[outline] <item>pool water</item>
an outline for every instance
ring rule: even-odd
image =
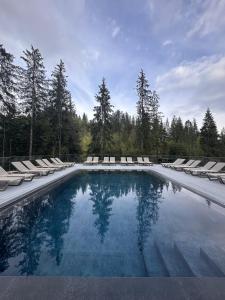
[[[80,172],[57,188],[38,198],[20,203],[0,214],[0,275],[80,276],[84,277],[89,276],[107,277],[118,276],[122,277],[177,276],[225,276],[225,209],[169,181],[146,172],[101,172]]]

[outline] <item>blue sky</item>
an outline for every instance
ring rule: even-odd
[[[220,128],[225,126],[225,23],[225,0],[87,0],[0,0],[0,41],[5,46],[7,50],[14,54],[18,63],[23,50],[31,45],[39,48],[45,60],[45,64],[49,74],[60,58],[65,62],[68,76],[68,81],[77,110],[79,114],[85,112],[91,117],[98,85],[104,75],[111,93],[112,102],[115,107],[135,115],[137,97],[135,92],[136,80],[139,72],[142,67],[146,73],[152,88],[158,91],[160,98],[161,110],[166,117],[172,118],[173,114],[179,115],[184,119],[196,118],[199,125],[208,106],[210,107]]]

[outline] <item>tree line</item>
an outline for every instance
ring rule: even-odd
[[[171,121],[165,119],[160,111],[159,96],[156,91],[151,89],[147,78],[142,69],[136,83],[137,99],[136,105],[137,113],[135,117],[125,112],[115,109],[111,102],[110,92],[104,77],[99,87],[99,91],[95,97],[97,105],[93,108],[94,116],[90,121],[85,113],[80,117],[76,111],[67,82],[67,77],[64,63],[61,59],[51,72],[51,77],[47,78],[43,57],[38,49],[33,47],[24,51],[21,56],[22,66],[15,65],[15,57],[0,44],[0,156],[29,156],[30,158],[34,155],[50,155],[73,154],[85,156],[89,153],[100,155],[140,155],[144,154],[151,155],[183,155],[224,156],[225,150],[225,128],[219,133],[211,111],[207,109],[202,126],[199,130],[195,119],[183,121],[179,116],[174,116]]]

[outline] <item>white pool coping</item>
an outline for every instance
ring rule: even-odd
[[[0,208],[3,208],[11,204],[27,197],[35,193],[37,194],[43,189],[51,186],[51,185],[66,179],[71,176],[75,173],[80,170],[118,170],[125,171],[140,170],[151,171],[160,175],[167,179],[171,180],[196,193],[204,197],[225,207],[225,185],[223,185],[218,182],[210,181],[206,178],[201,178],[166,168],[162,167],[161,165],[147,166],[141,166],[137,165],[125,166],[119,164],[113,165],[89,165],[77,164],[74,166],[66,169],[62,171],[56,172],[53,174],[36,179],[30,182],[24,182],[19,186],[12,186],[8,187],[4,192],[0,192]]]

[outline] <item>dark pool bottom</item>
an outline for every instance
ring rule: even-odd
[[[217,277],[225,275],[225,209],[214,204],[199,196],[168,181],[144,172],[112,172],[80,172],[67,182],[43,196],[3,212],[0,216],[0,275],[76,276],[83,277],[91,276],[104,277],[153,277],[174,276],[178,277],[201,276]]]

